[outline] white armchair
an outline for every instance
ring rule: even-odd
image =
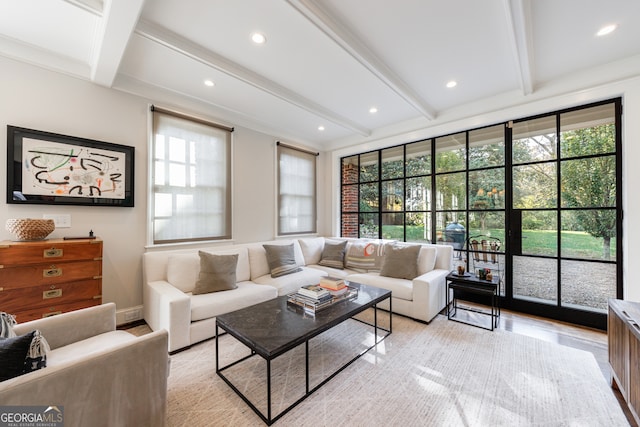
[[[64,426],[165,426],[166,410],[167,382],[169,363],[167,348],[168,333],[163,330],[137,337],[125,331],[116,330],[115,313],[115,304],[111,303],[15,325],[14,330],[19,336],[38,328],[52,349],[47,358],[47,367],[0,383],[0,402],[4,405],[40,405],[64,407]]]

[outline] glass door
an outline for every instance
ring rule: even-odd
[[[511,206],[509,211],[511,272],[508,287],[514,306],[533,313],[603,328],[606,321],[607,299],[621,297],[622,292],[619,259],[618,231],[620,226],[618,184],[620,179],[619,162],[620,134],[617,126],[619,101],[513,123],[511,130]]]
[[[519,227],[516,233],[512,261],[512,281],[513,297],[542,304],[556,304],[559,288],[557,278],[558,233],[557,212],[558,203],[557,166],[557,136],[555,115],[513,124],[511,149],[512,155],[512,229]]]

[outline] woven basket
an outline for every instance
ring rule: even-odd
[[[44,240],[47,236],[55,230],[55,225],[53,219],[35,219],[25,218],[23,219],[8,219],[6,222],[6,230],[15,235],[18,241],[23,241]]]

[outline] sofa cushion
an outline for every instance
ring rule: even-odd
[[[268,274],[257,278],[253,280],[255,283],[272,286],[278,290],[278,295],[281,296],[297,291],[301,286],[318,284],[321,277],[326,276],[326,273],[320,270],[306,267],[301,267],[301,271],[291,274],[275,278],[272,277]]]
[[[198,277],[200,265],[200,259],[198,255],[194,253],[189,254],[180,254],[169,256],[167,263],[167,281],[183,292],[192,292],[195,287],[195,283]]]
[[[230,292],[219,292],[207,294],[193,295],[191,299],[191,322],[195,321],[213,318],[219,315],[265,301],[275,298],[278,294],[276,288],[269,286],[260,285],[249,281],[237,282],[237,288]]]
[[[236,281],[236,269],[238,258],[238,254],[224,255],[211,254],[203,251],[199,251],[200,263],[200,268],[199,277],[196,283],[193,295],[230,290],[237,288]]]
[[[413,300],[413,283],[411,280],[385,277],[376,272],[372,272],[368,273],[360,273],[347,276],[347,281],[360,283],[384,289],[390,290],[392,293],[392,297],[404,300],[411,301]]]
[[[25,363],[33,337],[36,331],[32,331],[26,334],[7,338],[0,338],[0,381],[2,381],[19,376],[25,373]]]
[[[436,252],[436,261],[433,269],[440,269],[450,271],[453,269],[453,247],[449,245],[443,244],[439,244],[435,246]]]
[[[346,250],[347,241],[338,242],[327,240],[325,242],[321,260],[317,264],[322,266],[335,268],[338,269],[343,269],[344,267],[345,250]]]
[[[315,238],[298,239],[299,244],[304,258],[304,265],[318,264],[321,259],[324,246],[325,239],[322,237]]]
[[[47,362],[48,366],[55,366],[74,361],[86,360],[89,355],[111,349],[115,346],[138,339],[137,337],[128,332],[120,330],[116,330],[96,335],[49,351]]]
[[[422,246],[419,253],[418,258],[418,276],[422,275],[431,271],[435,268],[436,258],[437,253],[436,248],[430,247]]]
[[[198,280],[200,268],[200,256],[196,253],[187,253],[185,254],[176,254],[169,257],[167,263],[167,281],[177,288],[186,293],[193,292],[197,280]],[[219,255],[228,255],[237,254],[238,258],[236,270],[236,281],[245,281],[250,279],[250,271],[248,251],[246,247],[235,247],[237,248],[217,249],[202,249],[202,251]]]
[[[367,272],[365,271],[359,271],[341,268],[342,269],[337,269],[316,264],[314,265],[309,265],[305,267],[319,270],[325,273],[329,276],[343,278],[350,274],[361,272]]]
[[[266,252],[266,257],[270,272],[271,277],[274,278],[301,271],[301,269],[296,262],[293,242],[288,245],[270,245],[264,244],[263,246]]]
[[[387,244],[385,250],[385,255],[380,275],[388,277],[411,280],[418,276],[418,257],[421,247],[420,245],[406,245]]]
[[[385,245],[379,241],[374,241],[358,240],[356,241],[349,241],[346,248],[345,267],[350,269],[369,270],[380,270],[384,255]]]

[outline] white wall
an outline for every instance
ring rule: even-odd
[[[334,203],[327,215],[331,216],[331,230],[329,234],[339,233],[340,194],[339,193],[340,181],[339,158],[366,151],[448,134],[566,108],[621,96],[623,100],[623,135],[622,139],[623,175],[622,189],[624,218],[623,223],[623,268],[624,298],[633,301],[640,301],[640,281],[636,281],[636,273],[628,267],[640,258],[640,199],[634,187],[640,180],[640,90],[640,77],[607,85],[557,96],[546,94],[549,90],[541,89],[536,96],[531,96],[530,102],[505,109],[498,109],[480,114],[457,112],[461,119],[439,118],[429,127],[419,127],[410,132],[396,133],[390,136],[371,136],[347,148],[337,149],[331,152],[326,164],[326,174],[331,175],[330,196]],[[491,108],[490,102],[487,102],[487,109]]]
[[[55,230],[51,237],[87,235],[91,229],[104,240],[103,269],[103,302],[115,301],[119,308],[129,307],[141,304],[142,293],[140,284],[141,272],[140,255],[144,249],[146,234],[146,197],[144,189],[146,185],[147,125],[147,103],[143,100],[86,82],[5,59],[0,57],[0,141],[6,141],[6,125],[10,125],[121,144],[135,147],[135,208],[109,207],[84,207],[6,204],[6,149],[0,150],[0,176],[2,180],[2,200],[0,204],[0,240],[9,240],[15,237],[3,228],[7,218],[41,218],[43,213],[70,214],[72,227]]]
[[[5,230],[4,225],[9,218],[41,218],[43,214],[71,214],[72,228],[55,229],[50,238],[85,235],[91,230],[104,241],[103,271],[103,302],[116,302],[118,310],[142,305],[142,271],[141,258],[147,242],[147,143],[148,105],[155,101],[131,95],[4,58],[0,59],[0,141],[6,141],[6,124],[67,135],[121,144],[135,147],[135,207],[92,207],[6,204],[6,148],[0,149],[0,175],[3,189],[0,204],[0,240],[10,240],[15,237]],[[275,137],[237,126],[233,136],[233,196],[234,210],[233,225],[234,241],[239,243],[275,239]],[[324,194],[324,183],[319,183],[319,190]],[[318,165],[324,165],[321,154]],[[198,114],[207,118],[205,110]],[[321,228],[330,229],[325,223]]]

